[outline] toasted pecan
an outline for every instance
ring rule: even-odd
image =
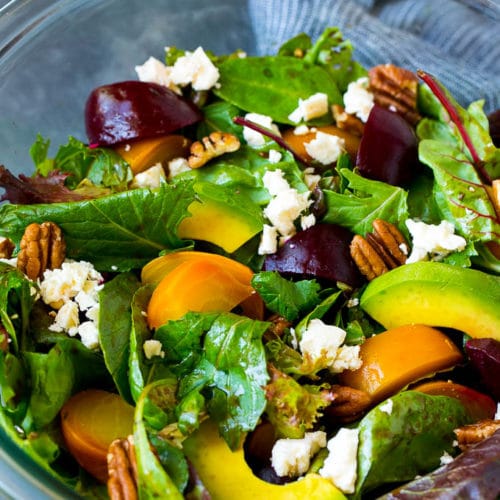
[[[193,143],[190,148],[190,155],[188,159],[188,163],[191,168],[200,168],[212,159],[225,153],[237,151],[240,146],[240,141],[234,134],[216,131],[198,141]]]

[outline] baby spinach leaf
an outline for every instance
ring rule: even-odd
[[[419,159],[431,168],[434,174],[434,198],[441,213],[445,219],[455,224],[460,234],[472,241],[487,241],[500,238],[500,223],[497,218],[494,208],[486,192],[486,187],[481,181],[468,156],[451,144],[433,140],[422,140],[419,146]]]
[[[157,255],[162,250],[182,247],[185,243],[177,237],[177,228],[183,218],[188,215],[187,208],[193,201],[195,196],[191,180],[169,185],[163,185],[159,190],[137,189],[96,199],[79,202],[30,205],[19,205],[5,204],[0,207],[0,233],[19,244],[26,225],[32,222],[40,223],[49,220],[60,226],[65,236],[68,258],[91,261],[98,270],[123,271],[141,267]]]
[[[242,198],[242,203],[251,202],[258,205],[267,204],[271,199],[268,191],[263,185],[263,177],[266,171],[280,169],[291,187],[296,189],[300,192],[304,192],[308,189],[303,180],[303,175],[292,155],[271,143],[261,149],[256,149],[242,145],[238,151],[230,155],[225,155],[211,162],[201,169],[195,169],[179,175],[178,179],[193,179],[207,183],[223,186],[228,190],[229,194],[236,198]],[[271,165],[268,160],[267,153],[271,149],[277,149],[282,155],[281,161]]]
[[[471,447],[448,464],[425,476],[417,478],[413,481],[382,497],[381,500],[389,500],[415,498],[479,498],[483,499],[490,498],[497,498],[499,490],[500,464],[499,456],[500,444],[500,431],[476,445]]]
[[[0,262],[0,319],[1,325],[5,330],[9,338],[9,347],[10,351],[16,354],[28,347],[29,340],[27,337],[27,331],[29,323],[29,315],[34,303],[36,289],[36,285],[28,280],[25,275],[16,268],[6,263]]]
[[[374,219],[379,218],[395,224],[402,232],[407,233],[404,222],[408,217],[407,206],[407,192],[399,187],[373,180],[367,179],[347,169],[341,169],[340,174],[348,180],[348,188],[342,193],[324,189],[327,211],[322,222],[338,224],[349,229],[354,233],[363,235],[372,230],[372,223]]]
[[[198,139],[208,136],[211,132],[220,131],[232,133],[238,137],[242,142],[243,138],[243,129],[241,126],[234,123],[233,118],[237,116],[241,113],[240,109],[228,102],[222,101],[218,101],[203,107],[204,120],[198,125],[197,132]]]
[[[327,27],[312,47],[307,52],[304,57],[304,61],[314,64],[320,65],[326,69],[341,92],[345,92],[349,83],[356,80],[361,77],[367,76],[367,72],[358,62],[353,59],[353,48],[350,41],[344,39],[339,27]]]
[[[274,56],[227,59],[219,66],[220,76],[220,88],[215,90],[217,96],[248,112],[253,112],[269,116],[277,123],[294,124],[288,117],[298,106],[299,98],[305,99],[318,92],[327,93],[329,100],[329,104],[342,104],[342,97],[336,85],[327,71],[319,66],[309,64],[301,59],[290,57]]]
[[[218,315],[205,336],[203,357],[193,371],[208,375],[203,382],[211,397],[206,398],[209,412],[216,420],[222,435],[230,447],[234,449],[239,445],[243,434],[255,427],[265,407],[265,397],[263,387],[268,379],[262,336],[269,324],[228,313]],[[189,379],[185,378],[180,382],[179,399],[200,386],[199,376]]]
[[[168,498],[174,500],[182,500],[183,496],[176,484],[164,468],[160,459],[151,446],[145,421],[145,412],[148,407],[147,403],[150,396],[152,396],[156,403],[161,404],[161,401],[154,397],[154,392],[162,387],[164,381],[158,381],[149,385],[145,388],[137,402],[134,420],[134,440],[136,456],[138,477],[138,489],[141,493],[141,498]],[[184,457],[177,457],[180,461]]]
[[[28,405],[29,391],[27,385],[27,371],[24,364],[20,358],[9,352],[0,352],[0,402],[2,410],[19,425],[25,415]]]
[[[153,286],[145,286],[138,289],[133,296],[131,304],[131,317],[129,367],[128,376],[131,394],[134,401],[137,401],[143,389],[146,384],[151,366],[146,363],[143,347],[145,341],[151,338],[151,333],[148,327],[144,313],[147,309],[148,303],[154,288]]]
[[[457,427],[470,423],[470,417],[461,402],[456,399],[443,396],[433,396],[413,391],[405,391],[390,398],[393,404],[390,412],[384,410],[383,403],[371,410],[357,425],[359,432],[358,465],[358,476],[356,484],[356,499],[361,494],[383,485],[411,480],[418,474],[424,474],[440,466],[440,457],[445,453],[454,454],[453,442],[455,438],[453,431]]]
[[[305,280],[293,282],[282,277],[276,272],[268,272],[264,271],[254,275],[252,279],[252,285],[262,298],[269,309],[290,321],[294,321],[302,314],[308,311],[318,303],[320,299],[318,294],[321,287],[315,280]]]
[[[99,293],[100,310],[99,315],[99,340],[106,365],[121,396],[127,401],[133,403],[128,378],[130,346],[130,334],[132,326],[132,317],[131,307],[132,297],[139,287],[140,283],[136,276],[131,273],[123,273],[118,275],[110,281],[106,282],[103,288]]]
[[[303,57],[306,53],[312,46],[312,42],[310,36],[304,33],[301,33],[282,44],[278,51],[278,56]]]

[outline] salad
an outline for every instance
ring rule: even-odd
[[[80,496],[92,498],[409,498],[419,494],[495,498],[499,495],[500,399],[500,163],[498,112],[487,117],[479,100],[464,109],[432,75],[388,64],[366,69],[353,59],[352,47],[337,28],[327,28],[317,41],[302,33],[285,43],[276,55],[252,58],[240,51],[221,56],[169,47],[163,61],[151,58],[136,67],[138,79],[91,88],[85,107],[86,139],[71,137],[50,156],[50,140],[39,134],[30,150],[36,170],[31,177],[14,175],[1,165],[0,184],[5,191],[0,209],[1,294],[0,429],[6,439]]]

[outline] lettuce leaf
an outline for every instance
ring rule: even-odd
[[[320,301],[319,294],[321,287],[315,280],[305,280],[294,282],[281,277],[278,272],[266,271],[255,274],[252,279],[252,285],[262,298],[268,309],[293,322],[301,315],[311,309]]]
[[[408,218],[407,193],[404,189],[378,181],[367,179],[348,169],[340,169],[340,175],[348,180],[348,188],[341,193],[325,189],[324,193],[327,206],[327,211],[323,218],[323,222],[342,225],[355,233],[363,235],[372,230],[372,223],[374,219],[379,218],[396,225],[403,233],[408,234],[403,222]]]

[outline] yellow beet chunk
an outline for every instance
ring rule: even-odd
[[[233,276],[242,282],[249,282],[253,274],[251,270],[246,266],[238,262],[221,255],[198,251],[179,251],[160,256],[154,259],[144,266],[141,273],[141,279],[144,284],[157,284],[169,273],[182,263],[205,260],[230,269]]]
[[[185,454],[193,464],[203,483],[207,488],[211,495],[212,500],[236,499],[241,500],[267,499],[274,500],[342,500],[346,497],[328,480],[316,474],[307,474],[303,479],[283,485],[270,484],[256,477],[245,461],[243,449],[232,451],[220,435],[215,424],[206,420],[195,434],[189,437],[183,444]]]
[[[252,275],[250,269],[245,279],[232,269],[239,269],[241,264],[226,258],[224,264],[218,263],[209,258],[198,260],[189,260],[177,266],[162,279],[153,292],[148,306],[147,317],[149,328],[157,328],[168,321],[179,319],[189,311],[204,312],[229,312],[255,292],[250,283]]]
[[[166,162],[178,157],[185,157],[189,152],[190,141],[182,135],[168,135],[164,136],[144,139],[117,146],[115,150],[130,166],[135,175],[160,162]]]
[[[63,407],[61,411],[61,429],[66,444],[70,452],[81,466],[101,482],[107,482],[107,451],[112,441],[118,438],[125,438],[133,432],[134,407],[126,403],[119,395],[101,390],[90,389],[78,393],[70,398]]]
[[[375,403],[387,398],[405,387],[409,384],[438,371],[448,369],[462,361],[462,355],[459,350],[447,336],[438,330],[424,325],[412,324],[391,329],[369,338],[361,345],[360,354],[362,365],[359,369],[352,371],[346,371],[339,375],[342,384],[367,392]]]

